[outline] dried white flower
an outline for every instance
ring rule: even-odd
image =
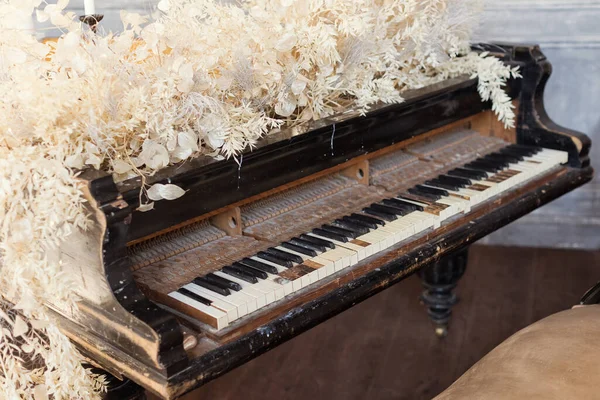
[[[479,78],[478,90],[483,100],[491,100],[495,114],[508,126],[514,125],[513,105],[503,89],[508,78],[520,76],[493,57],[471,53],[468,42],[482,0],[242,0],[233,5],[214,0],[160,0],[156,18],[122,11],[123,34],[93,35],[83,29],[74,13],[65,12],[68,0],[50,3],[40,0],[0,0],[0,268],[0,282],[18,302],[11,308],[0,301],[0,384],[5,398],[95,399],[102,389],[104,380],[81,367],[82,357],[44,314],[44,301],[63,301],[76,306],[71,282],[59,263],[46,260],[45,250],[67,240],[72,231],[87,227],[82,190],[75,178],[77,170],[87,167],[110,171],[116,180],[151,175],[168,165],[202,155],[217,158],[234,157],[273,130],[332,115],[353,104],[365,112],[374,102],[401,103],[403,92],[467,73]],[[14,28],[14,21],[34,13],[41,22],[49,21],[64,32],[57,42],[39,43],[31,34]],[[150,201],[173,200],[185,194],[177,185],[156,184],[146,190]],[[19,356],[32,354],[44,361],[38,369],[23,368]],[[141,205],[139,211],[151,211],[154,202]]]
[[[153,201],[166,200],[174,200],[184,195],[185,191],[179,187],[175,185],[171,184],[163,185],[165,184],[154,184],[147,192],[148,198]]]

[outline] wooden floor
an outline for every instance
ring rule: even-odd
[[[458,288],[461,301],[455,308],[449,336],[440,340],[434,336],[431,324],[418,300],[421,288],[418,278],[414,276],[286,343],[187,396],[184,400],[203,399],[219,400],[224,399],[264,400],[269,399],[349,400],[354,399],[430,399],[443,390],[479,359],[514,332],[537,320],[573,305],[587,289],[600,279],[600,253],[554,250],[489,247],[472,247],[467,271]]]

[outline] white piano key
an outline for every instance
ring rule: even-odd
[[[324,270],[324,272],[319,271],[323,276],[324,274],[323,278],[332,274],[335,273],[335,262],[331,261],[331,260],[320,257],[320,254],[310,260],[324,266],[319,270]]]
[[[192,284],[188,284],[183,287],[186,289],[208,299],[212,302],[211,306],[219,309],[227,313],[228,321],[231,322],[239,318],[237,306],[228,302],[222,301],[206,291],[207,292],[198,289],[203,289],[198,286]]]
[[[242,287],[242,292],[246,294],[256,298],[257,304],[257,308],[259,309],[263,307],[267,304],[267,299],[265,293],[256,289],[251,286],[255,285],[242,280],[232,276],[224,273],[220,271],[217,271],[213,273],[216,275],[237,283]]]
[[[240,318],[248,314],[248,310],[247,303],[246,299],[239,296],[237,292],[233,291],[228,296],[224,296],[220,294],[195,284],[193,282],[183,287],[195,293],[212,301],[214,299],[212,298],[229,303],[236,306],[238,313],[238,317]]]
[[[275,289],[275,293],[276,299],[282,298],[294,292],[293,286],[291,281],[286,283],[279,283],[277,275],[272,274],[268,274],[267,280],[274,282],[274,284],[281,285],[281,288]],[[258,261],[271,266],[275,268],[280,272],[284,272],[287,268],[281,266],[275,263],[259,258],[255,256],[252,256],[251,259]]]
[[[194,300],[178,292],[171,292],[168,296],[186,305],[195,309],[199,312],[205,315],[210,322],[206,322],[210,325],[219,330],[224,328],[228,326],[229,321],[226,313],[222,311]]]

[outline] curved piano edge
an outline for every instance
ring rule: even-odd
[[[59,309],[53,309],[56,318],[64,332],[75,342],[83,353],[93,355],[94,364],[116,376],[138,374],[137,380],[146,386],[157,379],[144,376],[167,377],[187,367],[188,359],[183,348],[183,332],[175,317],[157,306],[145,297],[134,281],[127,256],[126,243],[132,207],[121,198],[110,175],[85,170],[79,177],[86,181],[88,189],[86,195],[91,214],[95,214],[93,229],[81,234],[83,242],[75,242],[68,247],[77,247],[82,254],[82,249],[95,249],[89,257],[83,257],[74,250],[70,252],[74,263],[81,275],[83,289],[93,284],[98,288],[93,291],[82,289],[78,313],[72,314]],[[98,353],[98,349],[107,349],[105,356]]]
[[[587,167],[590,163],[588,154],[591,146],[591,140],[587,135],[558,125],[548,116],[544,103],[544,94],[546,86],[552,72],[552,67],[550,62],[543,53],[539,45],[532,45],[497,43],[495,44],[483,44],[474,46],[475,51],[488,51],[510,65],[519,66],[523,78],[515,82],[520,86],[519,105],[517,124],[517,139],[519,143],[538,146],[566,151],[569,153],[569,166],[580,168]]]
[[[408,277],[420,269],[446,255],[471,245],[483,237],[551,201],[590,181],[594,175],[592,167],[576,168],[566,167],[544,178],[536,189],[522,193],[501,206],[490,205],[491,209],[469,223],[452,228],[445,232],[403,254],[399,252],[400,245],[382,254],[381,266],[308,303],[289,311],[282,316],[227,344],[210,351],[194,359],[184,371],[169,377],[166,398],[173,399],[190,392],[195,389],[285,342]]]

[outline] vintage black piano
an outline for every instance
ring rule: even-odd
[[[154,211],[138,213],[140,180],[113,183],[112,177],[86,170],[90,214],[94,216],[94,228],[80,233],[60,249],[66,267],[80,272],[80,303],[77,312],[49,305],[64,331],[95,366],[115,376],[108,395],[119,399],[134,398],[140,387],[168,400],[183,395],[417,272],[426,287],[422,298],[434,323],[436,333],[444,336],[455,299],[452,290],[465,270],[467,247],[482,237],[591,180],[593,173],[588,156],[591,143],[587,136],[558,126],[548,118],[543,105],[544,88],[552,67],[537,46],[505,45],[476,45],[476,51],[489,51],[512,66],[520,66],[523,78],[510,81],[507,88],[518,112],[516,129],[505,129],[477,93],[477,81],[466,76],[409,93],[403,104],[375,106],[365,117],[351,111],[316,122],[302,134],[292,129],[263,140],[255,150],[245,152],[242,159],[217,161],[202,158],[166,169],[152,178],[152,183],[174,183],[188,191],[180,200],[158,202]]]

